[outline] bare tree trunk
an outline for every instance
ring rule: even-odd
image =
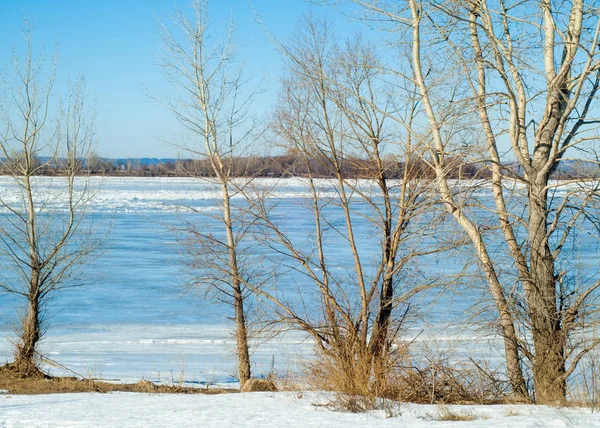
[[[37,345],[41,337],[39,297],[39,292],[34,291],[37,285],[32,285],[32,289],[31,296],[28,302],[27,311],[22,321],[22,331],[20,337],[20,343],[17,345],[14,366],[20,375],[27,377],[41,374],[35,361]]]
[[[374,323],[371,337],[369,341],[369,349],[372,355],[374,361],[379,361],[387,347],[388,339],[388,333],[390,320],[393,308],[393,299],[394,295],[393,290],[393,276],[387,275],[382,282],[380,293],[379,309]]]
[[[527,398],[527,389],[522,370],[514,320],[501,284],[480,232],[476,226],[463,212],[459,205],[455,202],[449,187],[445,167],[444,159],[445,147],[440,127],[429,96],[429,92],[422,73],[421,60],[420,29],[421,11],[415,0],[409,0],[412,17],[412,56],[416,84],[420,91],[433,136],[435,148],[434,159],[434,167],[440,196],[447,210],[468,235],[474,246],[478,258],[487,278],[489,288],[499,314],[499,322],[503,335],[507,373],[514,393]]]
[[[214,184],[219,185],[221,192],[219,204],[222,210],[218,220],[221,225],[219,235],[223,234],[225,238],[215,238],[212,230],[206,232],[188,223],[191,240],[187,243],[192,259],[190,265],[192,270],[199,269],[191,283],[195,286],[207,287],[232,307],[235,326],[236,348],[240,387],[251,378],[251,366],[246,307],[246,293],[254,291],[248,283],[248,274],[244,267],[244,250],[240,246],[240,240],[248,226],[242,218],[235,216],[239,212],[231,203],[232,191],[240,192],[233,180],[236,154],[252,140],[251,133],[255,132],[253,116],[250,111],[253,98],[259,89],[253,88],[238,60],[233,43],[233,28],[229,27],[224,43],[214,42],[208,11],[208,0],[193,0],[192,5],[192,20],[179,12],[174,18],[177,34],[166,27],[161,27],[165,51],[162,63],[167,79],[182,97],[169,99],[166,103],[182,126],[199,138],[197,142],[179,146],[194,156],[204,158],[205,169],[200,171],[188,170],[189,175],[196,177],[209,175],[215,178]]]
[[[30,175],[34,173],[35,168],[31,155],[27,150],[24,153],[25,172],[24,183],[27,211],[27,236],[29,251],[30,276],[29,281],[29,288],[27,297],[28,301],[27,312],[22,321],[22,330],[19,344],[17,346],[17,351],[15,359],[15,366],[22,376],[32,376],[39,372],[35,360],[35,355],[38,343],[41,337],[40,320],[40,307],[39,262],[37,252],[37,236],[34,200]]]
[[[238,357],[238,369],[240,386],[242,386],[251,378],[251,369],[248,338],[244,309],[244,301],[239,281],[234,281],[238,283],[233,285],[234,293],[235,322],[236,326],[237,351]]]
[[[229,267],[231,271],[232,286],[234,305],[237,350],[238,362],[238,369],[240,386],[242,386],[251,378],[251,365],[249,351],[248,335],[245,315],[244,302],[244,298],[237,258],[236,244],[234,240],[233,228],[231,216],[230,196],[226,180],[222,182],[223,215],[223,219],[226,231],[229,257]]]
[[[394,272],[396,265],[396,260],[393,239],[392,210],[388,185],[385,175],[385,171],[377,145],[375,143],[374,148],[374,157],[377,164],[378,174],[377,178],[384,202],[384,215],[382,227],[383,231],[383,262],[385,263],[384,274],[380,290],[379,307],[374,324],[373,329],[369,343],[369,350],[373,356],[374,362],[382,361],[382,356],[388,345],[388,333],[391,315],[393,310],[394,288]],[[409,162],[405,162],[405,171],[402,183],[402,190],[400,199],[405,200],[405,196],[408,180]],[[400,206],[399,222],[403,221],[402,214],[405,210],[404,204]]]
[[[541,186],[533,184],[529,190],[530,211],[528,228],[529,230],[531,275],[535,286],[528,290],[527,296],[532,327],[532,336],[535,355],[532,365],[535,386],[536,400],[541,403],[551,404],[563,402],[566,395],[565,356],[566,342],[561,327],[560,313],[557,307],[556,282],[554,267],[554,258],[548,245],[547,236],[547,193],[545,186],[547,179]]]
[[[487,279],[489,288],[499,314],[499,324],[502,331],[502,336],[504,345],[507,375],[514,394],[521,399],[529,400],[529,396],[525,380],[522,369],[517,335],[514,322],[514,318],[509,306],[498,278],[492,263],[486,251],[479,254],[486,262],[483,264]]]

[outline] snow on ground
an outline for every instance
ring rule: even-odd
[[[59,394],[30,396],[0,395],[0,427],[157,427],[326,427],[409,427],[413,428],[454,427],[488,428],[494,426],[517,427],[600,427],[600,414],[587,409],[567,408],[552,408],[544,406],[444,406],[401,404],[394,408],[394,416],[388,418],[383,410],[357,414],[332,411],[326,407],[314,405],[327,401],[326,396],[310,393],[298,398],[298,393],[282,392],[278,393],[263,393],[208,395],[144,394],[134,393],[86,394]],[[444,421],[439,419],[443,412],[473,416],[473,421]]]

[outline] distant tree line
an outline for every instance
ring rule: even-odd
[[[149,159],[143,160],[139,158],[119,159],[104,158],[93,154],[82,162],[81,175],[157,177],[183,177],[187,176],[200,177],[214,177],[214,172],[209,159]],[[307,176],[310,172],[315,178],[334,178],[331,166],[332,160],[323,156],[310,158],[308,165],[304,158],[297,153],[291,152],[282,155],[268,156],[243,156],[228,158],[226,162],[231,163],[232,177],[273,177],[278,178]],[[491,175],[490,165],[483,163],[468,163],[458,157],[451,157],[447,159],[448,178],[453,179],[489,179]],[[342,158],[341,166],[343,175],[348,178],[374,178],[379,172],[379,166],[371,160],[349,155]],[[572,162],[553,172],[552,179],[597,178],[599,174],[597,163],[585,162]],[[34,159],[37,166],[35,175],[54,176],[64,175],[64,162],[39,156]],[[403,177],[405,168],[405,160],[389,154],[383,161],[386,179],[398,179]],[[435,175],[427,164],[427,160],[420,158],[411,161],[411,171],[419,176],[433,179]],[[12,164],[3,158],[0,162],[0,175],[11,175]],[[510,163],[503,166],[507,175],[517,175],[520,171],[516,164]]]

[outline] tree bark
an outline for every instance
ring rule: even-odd
[[[234,284],[234,298],[236,334],[238,361],[238,368],[240,387],[244,385],[251,377],[251,364],[250,360],[248,338],[245,318],[244,305],[244,301],[239,281],[237,281],[237,284]]]
[[[226,232],[229,256],[229,266],[231,273],[231,284],[233,292],[236,332],[236,337],[238,361],[238,368],[240,387],[250,379],[251,375],[251,365],[249,351],[248,336],[245,315],[243,290],[240,279],[240,274],[237,259],[236,242],[235,244],[231,214],[230,195],[226,180],[222,180],[223,216]]]
[[[536,401],[540,404],[555,404],[564,402],[566,396],[565,355],[566,342],[562,331],[559,311],[557,307],[556,282],[554,267],[554,258],[549,247],[547,237],[547,193],[545,189],[546,179],[530,186],[529,193],[529,219],[530,265],[531,275],[535,286],[530,289],[527,296],[532,327],[532,336],[535,353],[535,357],[532,363],[536,395]]]
[[[37,283],[37,276],[34,272],[32,279],[31,292],[28,301],[27,312],[22,321],[22,331],[14,362],[14,366],[21,376],[28,377],[36,375],[40,373],[35,360],[37,345],[41,337],[41,333],[39,303],[39,293]]]

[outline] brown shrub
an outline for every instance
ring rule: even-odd
[[[351,347],[332,351],[320,352],[317,359],[309,365],[307,381],[313,389],[335,392],[334,397],[328,405],[333,409],[354,412],[361,412],[382,408],[382,404],[389,400],[406,402],[436,404],[468,404],[473,403],[486,404],[506,402],[506,385],[487,373],[482,373],[482,369],[475,364],[462,366],[440,359],[434,362],[430,360],[428,366],[420,367],[412,363],[406,348],[400,348],[376,361],[368,352],[354,352]]]
[[[159,388],[153,382],[146,380],[142,379],[135,384],[133,388],[135,392],[144,392],[148,393],[150,392],[154,392]]]

